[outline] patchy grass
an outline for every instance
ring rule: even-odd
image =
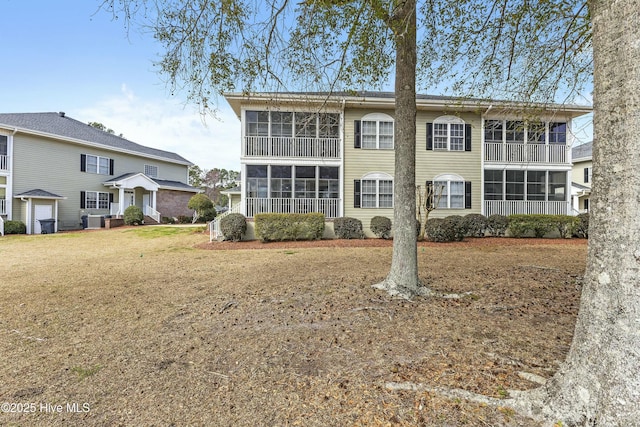
[[[0,355],[0,401],[90,405],[87,412],[0,413],[0,425],[59,426],[115,425],[316,426],[536,426],[508,408],[492,408],[427,392],[387,390],[384,383],[405,381],[462,389],[503,398],[510,390],[536,387],[517,373],[523,371],[549,378],[566,355],[572,336],[586,254],[586,241],[486,239],[443,245],[422,244],[418,253],[422,280],[438,291],[456,293],[472,292],[473,297],[458,300],[420,299],[411,302],[393,299],[369,286],[383,279],[390,265],[391,244],[374,241],[228,245],[208,242],[208,235],[189,228],[137,227],[104,231],[0,238]]]

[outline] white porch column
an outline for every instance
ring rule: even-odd
[[[155,210],[157,211],[156,204],[157,195],[157,191],[152,191],[151,203],[151,207]]]
[[[29,198],[26,201],[27,205],[26,214],[26,234],[30,235],[31,234],[32,234],[32,204],[32,200],[33,199]]]
[[[55,220],[54,225],[54,233],[57,233],[58,231],[58,199],[54,200],[54,216]]]
[[[125,189],[121,186],[120,188],[119,186],[119,204],[118,211],[117,215],[123,215],[123,209],[125,193]]]

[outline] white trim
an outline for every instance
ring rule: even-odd
[[[389,175],[388,173],[382,172],[369,172],[361,177],[360,179],[363,180],[394,180],[393,176]]]

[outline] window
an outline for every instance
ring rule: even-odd
[[[520,144],[524,143],[524,136],[525,134],[524,129],[525,129],[523,121],[506,121],[506,130],[505,134],[507,143],[520,143]]]
[[[295,166],[295,198],[316,198],[316,179],[315,174],[316,170],[316,166]]]
[[[85,154],[81,154],[81,171],[83,172],[99,174],[108,175],[113,175],[113,167],[114,163],[113,159],[105,157]]]
[[[144,168],[144,174],[152,178],[158,178],[158,167],[154,165],[146,165],[145,163]]]
[[[507,200],[524,200],[525,177],[524,179],[525,171],[520,171],[506,170],[506,191],[505,195]]]
[[[339,114],[335,113],[321,113],[319,116],[319,138],[339,138],[340,134]]]
[[[88,191],[86,192],[81,192],[81,208],[86,209],[109,209],[109,205],[112,198],[111,193],[105,192]]]
[[[566,141],[567,127],[566,123],[561,123],[557,122],[555,123],[549,123],[549,143],[551,144],[566,145]]]
[[[527,171],[527,200],[538,201],[545,201],[546,183],[546,171]]]
[[[269,111],[246,111],[245,115],[246,127],[246,136],[268,136],[269,128]]]
[[[485,179],[484,188],[485,195],[484,193],[485,200],[503,200],[503,170],[485,170],[484,175],[484,181]]]
[[[549,180],[548,189],[549,193],[548,200],[551,201],[566,201],[566,172],[562,171],[549,171]]]
[[[434,191],[435,195],[441,194],[438,204],[438,208],[451,209],[465,209],[465,183],[464,179],[456,175],[440,175],[433,181]]]
[[[484,126],[484,132],[485,142],[490,143],[503,143],[503,120],[486,120]]]
[[[354,144],[355,148],[372,149],[394,149],[394,126],[393,119],[388,115],[380,113],[373,113],[365,116],[360,120],[355,122],[354,127],[355,132],[354,139]]]
[[[317,135],[317,115],[313,113],[295,113],[295,137],[302,137],[315,138]]]
[[[0,155],[6,156],[7,154],[8,156],[8,137],[3,135],[0,135]]]
[[[292,192],[292,170],[291,166],[275,166],[271,166],[271,198],[291,198]]]
[[[318,198],[339,198],[339,184],[338,167],[325,167],[321,166],[319,169],[318,192]]]
[[[271,137],[291,137],[293,130],[293,113],[289,112],[271,112]]]
[[[267,165],[246,165],[247,181],[247,197],[258,198],[268,198],[268,190]]]
[[[545,135],[546,127],[545,123],[541,122],[530,122],[527,126],[527,142],[530,144],[545,144]]]
[[[361,208],[393,208],[393,181],[391,176],[385,173],[371,173],[366,175],[360,180],[354,181],[354,207]]]
[[[470,128],[467,128],[463,120],[454,116],[443,116],[436,119],[433,124],[428,124],[427,133],[428,139],[432,131],[432,149],[437,150],[465,151],[465,131],[470,132]],[[470,143],[470,134],[469,136],[469,145]]]

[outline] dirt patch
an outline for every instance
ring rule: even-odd
[[[376,239],[270,243],[244,242],[208,243],[208,235],[184,230],[169,233],[133,228],[86,233],[0,238],[1,267],[0,332],[0,401],[38,404],[32,413],[0,413],[0,425],[66,426],[70,425],[363,426],[393,425],[410,426],[536,426],[508,408],[495,409],[426,392],[387,390],[384,383],[408,381],[467,390],[503,398],[509,389],[528,389],[536,385],[518,376],[521,370],[549,378],[564,358],[571,342],[586,257],[585,240],[505,239],[476,239],[450,244],[421,243],[418,249],[421,279],[438,292],[473,292],[463,300],[417,299],[412,302],[393,299],[369,286],[383,279],[390,266],[391,242]],[[46,412],[46,403],[65,405],[61,413]]]

